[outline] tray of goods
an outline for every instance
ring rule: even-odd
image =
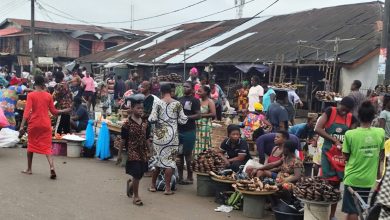
[[[229,183],[231,184],[236,183],[236,182],[238,178],[237,174],[234,171],[230,170],[225,170],[218,173],[218,174],[212,171],[209,172],[210,175],[213,180],[219,182],[225,183]]]
[[[164,75],[158,76],[159,81],[162,82],[174,82],[178,83],[182,82],[182,77],[175,73],[171,73],[167,75]]]
[[[341,199],[340,190],[336,189],[325,180],[320,177],[304,177],[297,183],[293,189],[293,194],[299,199],[304,202],[307,202],[319,204],[329,204],[336,203]]]
[[[260,180],[259,178],[255,177],[255,178],[244,180],[239,180],[234,184],[233,185],[234,188],[244,194],[257,195],[267,195],[275,193],[279,188],[276,184],[274,180],[271,178],[264,178],[264,180]]]
[[[16,106],[17,109],[20,110],[24,110],[26,104],[26,100],[18,100]]]
[[[327,101],[338,101],[342,99],[340,98],[342,98],[340,94],[335,92],[321,91],[317,91],[315,95],[315,96],[318,100]]]
[[[57,133],[56,132],[52,138],[54,140],[62,140],[62,139],[64,135]]]
[[[192,164],[192,168],[194,172],[199,173],[203,173],[209,176],[209,172],[212,171],[217,174],[219,171],[224,169],[225,165],[223,158],[213,151],[211,150],[207,150],[197,155],[197,157],[193,160]]]
[[[273,85],[272,84],[272,88],[278,90],[284,90],[288,91],[289,90],[295,90],[299,87],[303,87],[304,85],[289,83],[277,83]]]

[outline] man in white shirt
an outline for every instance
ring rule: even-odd
[[[262,103],[262,98],[264,94],[264,90],[262,86],[259,85],[260,81],[259,77],[257,76],[253,76],[251,79],[251,84],[252,86],[249,91],[248,96],[248,110],[251,111],[255,111],[254,107],[254,103],[258,102]]]

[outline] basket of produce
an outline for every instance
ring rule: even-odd
[[[174,82],[178,83],[182,82],[182,77],[175,73],[171,73],[167,75],[164,75],[158,76],[159,81],[168,82]]]
[[[318,100],[329,101],[336,101],[341,100],[341,95],[339,93],[324,91],[317,91],[315,95],[315,96]]]
[[[212,170],[214,173],[218,173],[219,171],[224,169],[225,165],[223,158],[216,153],[212,150],[206,150],[198,155],[193,161],[192,164],[192,168],[194,172],[200,173],[204,173],[208,175]]]
[[[236,173],[234,171],[230,170],[232,172],[221,172],[218,174],[212,171],[209,172],[210,175],[213,180],[215,181],[224,183],[228,183],[232,184],[236,182],[238,177]]]
[[[325,180],[320,177],[304,177],[299,181],[293,189],[293,194],[299,199],[303,201],[307,201],[321,203],[336,203],[341,199],[340,191],[331,185]]]
[[[244,180],[239,180],[234,184],[233,185],[234,188],[242,193],[246,194],[259,195],[272,194],[276,192],[279,188],[276,184],[276,182],[271,178],[264,178],[264,180],[263,181],[256,177],[255,178]]]

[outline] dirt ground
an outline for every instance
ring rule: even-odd
[[[141,184],[140,195],[144,202],[144,207],[137,207],[132,204],[132,200],[125,195],[125,186],[128,176],[124,173],[124,169],[119,167],[112,161],[101,161],[96,159],[55,157],[55,163],[58,180],[49,180],[49,168],[45,157],[41,155],[34,155],[33,168],[33,175],[29,176],[20,173],[26,166],[25,149],[0,149],[0,219],[27,220],[47,220],[51,219],[62,220],[80,220],[127,219],[195,220],[212,219],[216,220],[223,219],[248,219],[239,211],[234,211],[230,213],[218,213],[213,210],[218,207],[211,197],[206,198],[196,196],[196,185],[188,186],[180,186],[175,195],[171,196],[164,196],[161,192],[151,193],[147,191],[151,178],[142,179]],[[270,220],[275,218],[269,213],[266,219]]]

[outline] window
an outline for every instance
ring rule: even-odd
[[[107,49],[115,46],[119,44],[115,42],[105,42],[105,49]]]
[[[80,58],[82,56],[88,55],[92,53],[92,41],[86,40],[79,40],[79,52],[80,50],[79,54]]]

